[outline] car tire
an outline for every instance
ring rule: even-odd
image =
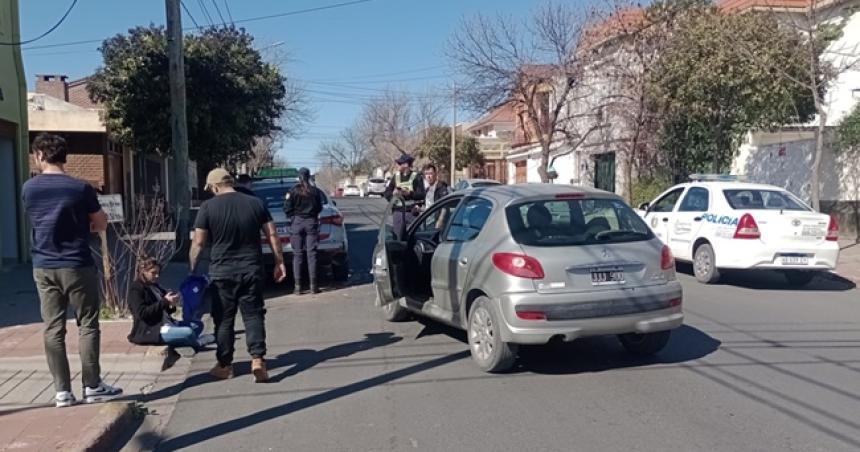
[[[518,348],[517,344],[503,342],[500,335],[500,319],[490,300],[485,297],[479,297],[474,302],[469,311],[467,330],[468,341],[472,358],[483,371],[493,373],[508,370],[514,365]]]
[[[389,322],[403,322],[409,320],[412,314],[406,309],[399,305],[396,301],[382,306],[383,315],[385,319]]]
[[[621,334],[617,336],[623,347],[630,353],[635,355],[646,356],[654,355],[662,350],[667,344],[671,335],[671,330],[649,333],[633,333]]]
[[[716,267],[715,256],[712,246],[706,243],[699,246],[694,253],[693,266],[694,275],[699,282],[705,284],[713,284],[720,280],[720,273],[718,268]]]
[[[797,288],[803,287],[809,284],[816,276],[816,272],[811,271],[795,270],[788,270],[783,272],[783,275],[790,286]]]

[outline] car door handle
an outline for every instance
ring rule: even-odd
[[[661,220],[664,222],[669,222],[669,218],[667,217],[665,217]]]
[[[702,221],[702,217],[695,217],[693,220],[696,222],[698,222]]]
[[[464,257],[463,257],[459,259],[459,264],[464,266],[468,264],[468,259]]]

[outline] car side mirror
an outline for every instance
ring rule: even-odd
[[[651,205],[647,202],[640,204],[638,208],[643,211],[647,211],[650,206]]]

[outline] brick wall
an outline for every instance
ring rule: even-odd
[[[48,95],[57,99],[64,100],[68,99],[67,80],[67,76],[63,75],[44,74],[36,75],[36,93]]]
[[[83,79],[81,80],[75,81],[68,84],[68,102],[81,107],[88,108],[98,108],[98,105],[90,100],[89,94],[87,91],[87,83],[88,79]]]
[[[95,188],[99,190],[103,190],[105,186],[105,178],[104,159],[102,155],[68,154],[65,168],[66,172],[73,177],[86,181]],[[30,161],[31,174],[38,173],[34,158],[31,154]]]

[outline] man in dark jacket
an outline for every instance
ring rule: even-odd
[[[412,170],[413,158],[407,154],[403,154],[395,162],[400,166],[400,171],[393,177],[385,191],[384,196],[389,201],[396,197],[403,200],[395,204],[392,209],[394,234],[402,241],[408,227],[416,217],[419,210],[419,203],[424,200],[425,193],[423,177]]]
[[[425,190],[424,203],[424,210],[429,208],[440,199],[449,194],[449,186],[443,181],[439,180],[436,167],[432,164],[427,164],[424,168],[424,186]]]

